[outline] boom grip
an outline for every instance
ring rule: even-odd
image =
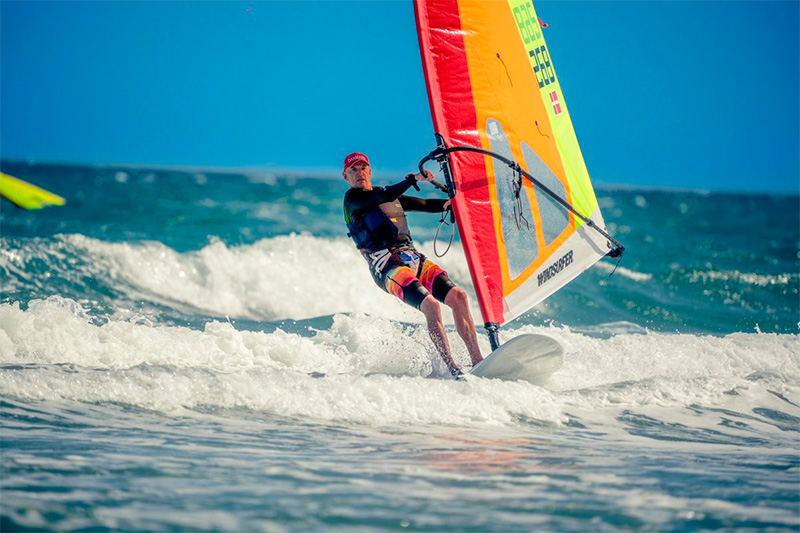
[[[445,193],[448,193],[448,189],[447,186],[433,179],[430,183],[435,187]]]

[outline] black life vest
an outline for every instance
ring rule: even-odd
[[[345,221],[349,231],[348,235],[352,237],[358,249],[373,251],[389,248],[403,242],[411,242],[410,233],[405,213],[399,200],[384,203],[355,214],[351,220],[349,213],[345,212]]]

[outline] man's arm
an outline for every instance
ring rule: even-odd
[[[395,200],[399,197],[417,181],[413,174],[408,176],[402,181],[398,183],[384,188],[378,187],[371,190],[355,189],[350,189],[346,192],[345,199],[351,213],[359,210]]]
[[[409,211],[434,212],[440,212],[444,211],[447,200],[443,199],[425,199],[403,195],[398,198],[404,210]]]

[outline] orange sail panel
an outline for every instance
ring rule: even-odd
[[[420,46],[435,131],[442,136],[447,147],[465,146],[485,149],[511,159],[568,204],[601,228],[605,227],[537,15],[530,0],[414,0]],[[451,152],[450,165],[456,190],[453,202],[459,230],[484,321],[502,324],[520,315],[578,276],[609,251],[608,242],[546,193],[496,158],[472,152]]]

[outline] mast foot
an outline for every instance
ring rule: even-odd
[[[489,337],[490,345],[493,352],[500,346],[499,337],[499,324],[490,322],[488,322],[483,325]]]

